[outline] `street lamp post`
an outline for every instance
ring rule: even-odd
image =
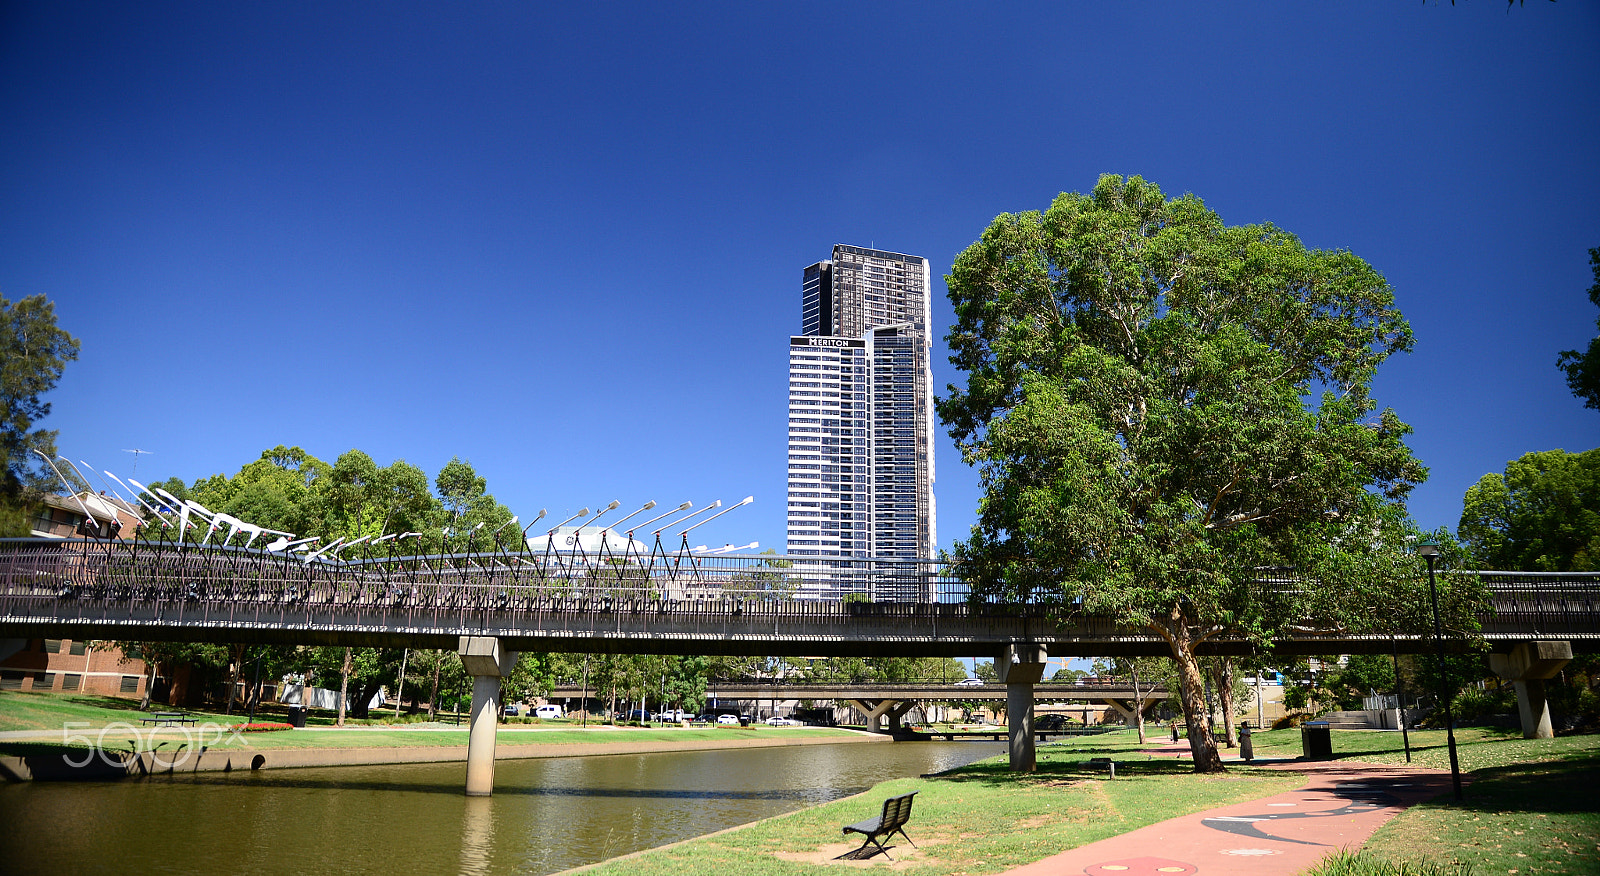
[[[1453,720],[1448,693],[1448,676],[1434,570],[1439,553],[1439,546],[1431,540],[1424,540],[1417,545],[1418,554],[1424,557],[1428,565],[1430,595],[1434,619],[1436,648],[1440,678],[1438,696],[1443,709],[1454,793],[1458,803],[1464,801],[1455,738],[1453,732]]]

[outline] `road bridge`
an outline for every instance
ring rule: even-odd
[[[866,716],[870,728],[893,732],[899,729],[899,721],[915,704],[1008,700],[1008,685],[1001,683],[958,684],[946,681],[895,683],[873,682],[815,682],[787,679],[751,679],[709,683],[706,696],[720,700],[751,702],[797,700],[846,702]],[[1169,698],[1166,688],[1145,683],[1136,688],[1129,680],[1110,678],[1087,678],[1074,682],[1032,685],[1033,702],[1086,702],[1106,705],[1130,721],[1134,720],[1136,702],[1141,704],[1140,713]],[[549,699],[590,700],[604,695],[597,689],[576,685],[558,685],[551,689]]]
[[[977,602],[951,567],[935,562],[767,557],[704,557],[655,549],[649,556],[488,552],[426,556],[368,555],[352,561],[292,556],[260,549],[130,541],[15,539],[0,541],[0,637],[455,648],[474,676],[473,733],[493,734],[500,673],[523,651],[801,656],[991,656],[1007,689],[1014,767],[1032,769],[1031,704],[1048,655],[1093,657],[1167,653],[1164,641],[1147,631],[1123,627],[1110,618],[1072,614],[1057,618],[1057,607]],[[1481,574],[1492,595],[1480,632],[1521,684],[1551,677],[1562,653],[1600,646],[1600,576],[1485,573]],[[1413,653],[1431,647],[1426,633],[1299,629],[1275,641],[1276,654]],[[1208,640],[1202,654],[1246,654],[1253,647],[1241,638]],[[487,788],[469,767],[469,793],[489,793]]]

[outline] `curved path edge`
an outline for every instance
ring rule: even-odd
[[[1012,876],[1132,876],[1148,874],[1227,874],[1231,876],[1278,876],[1302,872],[1336,849],[1359,849],[1372,833],[1406,808],[1451,791],[1450,772],[1412,766],[1333,761],[1285,763],[1267,768],[1303,772],[1308,781],[1296,790],[1175,818],[1069,850],[1006,872]]]

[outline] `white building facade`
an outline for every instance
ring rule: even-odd
[[[794,557],[904,559],[933,559],[937,547],[934,481],[929,269],[926,258],[842,245],[834,247],[832,260],[805,268],[802,301],[802,335],[790,337],[787,554]]]

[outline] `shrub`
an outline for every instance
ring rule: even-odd
[[[1306,721],[1312,718],[1311,714],[1298,712],[1284,715],[1273,722],[1271,729],[1276,730],[1287,729],[1291,729],[1299,726]]]
[[[1453,705],[1456,720],[1463,723],[1481,723],[1492,717],[1516,712],[1514,689],[1508,686],[1495,690],[1485,690],[1469,689],[1459,694]]]

